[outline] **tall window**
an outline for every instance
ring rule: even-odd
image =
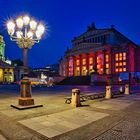
[[[71,58],[69,58],[68,66],[69,68],[68,67],[69,71],[69,76],[73,76],[73,59]]]
[[[78,59],[80,58],[76,59],[76,67],[75,76],[79,76],[80,74],[80,59]]]
[[[126,52],[122,52],[120,53],[116,53],[115,56],[115,72],[126,72]]]
[[[109,54],[106,54],[106,74],[107,74],[111,73],[109,72],[110,68],[110,60],[109,62],[110,57]]]

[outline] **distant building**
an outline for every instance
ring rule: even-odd
[[[52,77],[54,76],[58,76],[59,74],[59,65],[57,64],[53,64],[55,65],[48,65],[44,68],[35,68],[31,71],[35,74],[33,75],[37,75],[35,76],[41,78],[41,76],[46,77],[44,76],[49,77],[53,76]]]
[[[5,59],[5,42],[4,42],[2,34],[0,32],[0,59],[4,61]]]
[[[9,64],[11,64],[9,59],[6,59],[5,61],[5,42],[4,42],[2,34],[0,34],[0,83],[9,83],[14,82],[14,67],[11,65]]]
[[[86,32],[77,37],[75,37],[72,41],[72,48],[66,51],[65,55],[64,56],[60,61],[59,70],[59,74],[62,76],[70,77],[71,76],[87,76],[96,71],[98,74],[103,75],[112,75],[116,76],[120,74],[118,73],[129,72],[140,71],[140,49],[136,44],[114,28],[114,26],[111,26],[111,28],[107,28],[99,29],[96,28],[94,23],[93,23],[88,27]]]

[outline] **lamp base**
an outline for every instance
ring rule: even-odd
[[[34,105],[34,99],[32,98],[19,98],[19,105],[24,106]]]
[[[14,109],[22,110],[34,108],[43,107],[43,105],[39,104],[38,105],[34,105],[26,106],[15,105],[11,105],[11,107],[16,108]]]

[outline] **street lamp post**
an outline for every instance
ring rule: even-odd
[[[30,106],[34,105],[34,100],[32,97],[31,85],[28,76],[28,67],[27,63],[28,55],[28,49],[31,49],[34,44],[39,42],[42,36],[45,31],[45,28],[43,24],[39,23],[37,23],[34,19],[29,17],[30,16],[24,15],[26,16],[21,16],[16,19],[15,21],[12,19],[7,22],[7,29],[8,33],[10,36],[11,41],[15,41],[18,45],[19,47],[23,49],[24,63],[24,76],[22,80],[21,81],[21,85],[20,90],[21,96],[19,99],[19,105],[22,106]]]

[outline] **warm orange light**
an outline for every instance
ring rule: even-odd
[[[83,70],[86,70],[86,67],[83,67]]]
[[[122,72],[122,68],[120,68],[120,72]]]
[[[116,69],[116,72],[118,72],[118,69]]]
[[[78,67],[75,69],[78,71],[81,69]]]
[[[93,68],[93,66],[90,66],[89,69],[92,70]]]
[[[93,58],[91,56],[89,59],[89,64],[93,64]]]
[[[80,60],[76,60],[76,64],[77,66],[80,65]]]
[[[126,56],[123,56],[123,60],[126,60]]]
[[[109,68],[109,64],[106,64],[106,68]]]
[[[106,55],[106,62],[109,62],[109,55]]]
[[[123,62],[123,66],[126,66],[126,62]]]
[[[122,66],[122,62],[118,64],[120,65],[121,66]]]
[[[126,70],[126,68],[123,68],[124,73]]]
[[[84,57],[82,60],[82,64],[85,65],[86,63],[86,59]]]
[[[126,54],[124,51],[123,56],[123,57],[127,55]]]
[[[118,63],[116,63],[116,66],[118,66]]]

